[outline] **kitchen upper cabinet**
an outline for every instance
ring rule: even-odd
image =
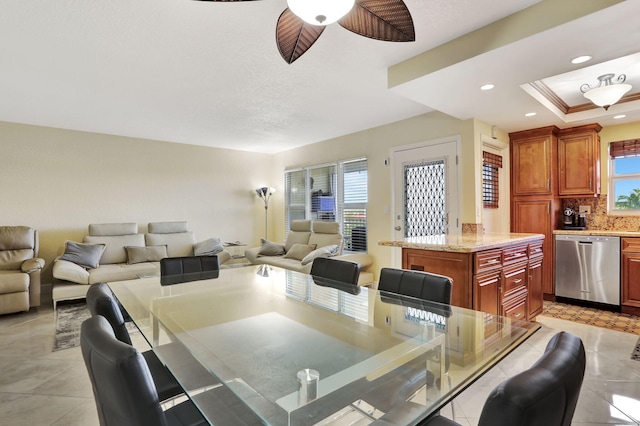
[[[519,132],[510,133],[511,145],[512,194],[516,196],[529,195],[553,195],[555,187],[555,160],[558,128],[554,126]]]
[[[598,133],[602,128],[598,123],[561,130],[558,136],[558,193],[559,197],[598,196],[600,193],[600,139]]]

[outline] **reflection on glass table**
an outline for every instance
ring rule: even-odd
[[[465,309],[386,294],[364,287],[358,295],[325,285],[316,285],[311,276],[273,267],[265,274],[258,265],[242,268],[221,270],[218,278],[162,287],[156,278],[109,283],[110,287],[139,329],[206,417],[213,420],[220,405],[211,401],[201,378],[193,379],[193,371],[207,370],[213,382],[228,387],[240,403],[233,406],[252,411],[266,424],[283,425],[329,424],[356,421],[366,424],[410,403],[403,422],[412,424],[438,410],[538,329],[538,325]],[[180,357],[173,355],[169,348],[180,348]]]

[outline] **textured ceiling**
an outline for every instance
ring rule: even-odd
[[[4,1],[0,15],[0,95],[0,120],[168,141],[267,152],[275,152],[381,125],[430,111],[428,107],[392,93],[387,89],[387,67],[531,4],[533,0],[519,0],[497,3],[493,0],[406,0],[414,18],[418,41],[413,43],[387,43],[363,38],[336,25],[328,26],[320,40],[296,63],[288,66],[280,56],[275,43],[275,25],[287,2],[283,0],[214,3],[185,0],[111,0],[103,3],[74,0]]]
[[[262,152],[276,152],[378,126],[438,109],[456,116],[474,116],[508,128],[514,123],[499,123],[500,111],[481,117],[482,107],[475,111],[464,106],[478,97],[475,90],[457,98],[445,93],[456,107],[452,112],[429,99],[415,99],[387,88],[387,68],[534,4],[539,0],[405,0],[414,20],[417,41],[413,43],[386,43],[362,37],[331,24],[312,48],[291,66],[283,62],[275,43],[275,25],[287,2],[283,0],[214,3],[185,0],[111,0],[107,2],[89,2],[76,0],[26,1],[5,0],[0,13],[0,120],[101,133]],[[476,72],[476,63],[442,72],[450,83]],[[539,80],[568,70],[556,66],[552,72],[534,77]],[[491,69],[509,68],[495,65],[504,59],[496,53]],[[632,0],[631,11],[639,12],[640,1]],[[510,79],[518,86],[531,80]]]

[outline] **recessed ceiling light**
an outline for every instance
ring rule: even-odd
[[[486,84],[480,87],[480,89],[484,91],[489,90],[494,88],[494,85],[492,84]]]
[[[617,115],[612,118],[614,119],[621,119],[626,117],[626,115],[624,114],[619,114],[621,115]]]
[[[530,113],[526,113],[525,116],[527,117],[531,117],[536,115],[538,113],[532,112],[528,112]]]
[[[576,64],[580,64],[588,61],[593,58],[591,57],[593,56],[586,55],[582,55],[584,56],[579,56],[571,60],[571,63]]]

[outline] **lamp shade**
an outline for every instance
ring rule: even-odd
[[[288,6],[293,13],[306,22],[313,25],[327,25],[337,21],[348,13],[353,7],[355,0],[287,0]]]
[[[607,107],[612,105],[619,101],[632,87],[630,84],[614,84],[598,87],[590,90],[583,94],[584,96],[596,105],[603,107]]]

